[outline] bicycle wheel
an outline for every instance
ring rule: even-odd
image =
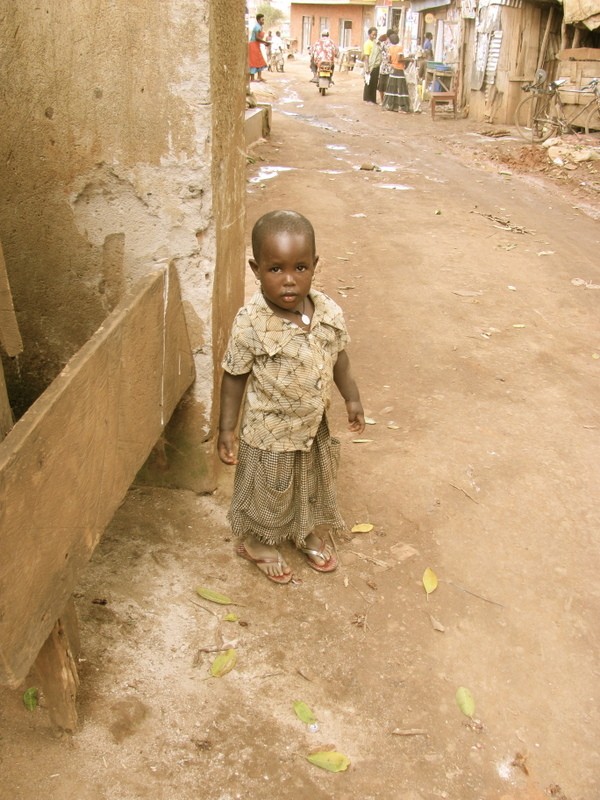
[[[558,123],[552,114],[552,96],[546,95],[532,94],[521,101],[516,109],[514,122],[520,136],[525,140],[536,143],[542,142],[549,138],[558,128]]]
[[[586,119],[585,124],[585,130],[586,134],[595,133],[600,133],[600,105],[598,104],[591,109]]]

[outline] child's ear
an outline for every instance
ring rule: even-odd
[[[258,275],[259,268],[257,263],[252,257],[248,262],[250,267],[252,270],[255,276],[259,276]]]
[[[316,269],[317,266],[319,261],[319,256],[317,255],[315,255],[314,260],[313,267]]]

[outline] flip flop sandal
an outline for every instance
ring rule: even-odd
[[[324,540],[320,539],[322,549],[318,550],[310,548],[300,548],[301,552],[306,555],[306,560],[310,567],[317,571],[326,573],[334,571],[338,565],[338,560],[335,551],[333,551],[328,561],[323,564],[317,564],[312,558],[317,557],[324,560],[325,556],[323,551],[325,544]]]
[[[280,557],[274,558],[255,558],[248,552],[243,543],[236,548],[237,555],[255,564],[263,575],[271,581],[278,584],[287,584],[293,579],[293,573],[286,574],[279,576],[272,576],[263,571],[260,567],[261,564],[283,563]]]

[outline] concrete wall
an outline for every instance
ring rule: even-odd
[[[225,330],[243,297],[245,155],[244,136],[246,41],[242,0],[29,0],[0,0],[0,85],[4,103],[0,139],[0,234],[24,345],[23,355],[4,362],[10,400],[18,416],[34,401],[133,283],[158,265],[174,261],[179,274],[197,374],[196,382],[144,477],[163,483],[210,491],[215,482],[212,443],[215,421],[214,369],[224,346]]]
[[[308,16],[313,20],[311,32],[311,45],[319,39],[321,29],[320,24],[320,18],[328,18],[331,38],[339,45],[339,32],[340,20],[352,20],[352,45],[361,48],[365,40],[368,27],[373,24],[374,12],[373,7],[358,5],[337,5],[296,3],[291,4],[290,21],[290,38],[297,41],[297,45],[299,52],[303,44],[302,37],[302,16]]]

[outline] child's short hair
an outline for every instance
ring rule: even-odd
[[[301,214],[291,210],[279,210],[268,212],[260,217],[253,227],[251,240],[254,259],[259,260],[262,244],[267,236],[276,235],[283,232],[296,234],[305,236],[308,240],[314,256],[316,252],[316,245],[314,228],[308,219]]]

